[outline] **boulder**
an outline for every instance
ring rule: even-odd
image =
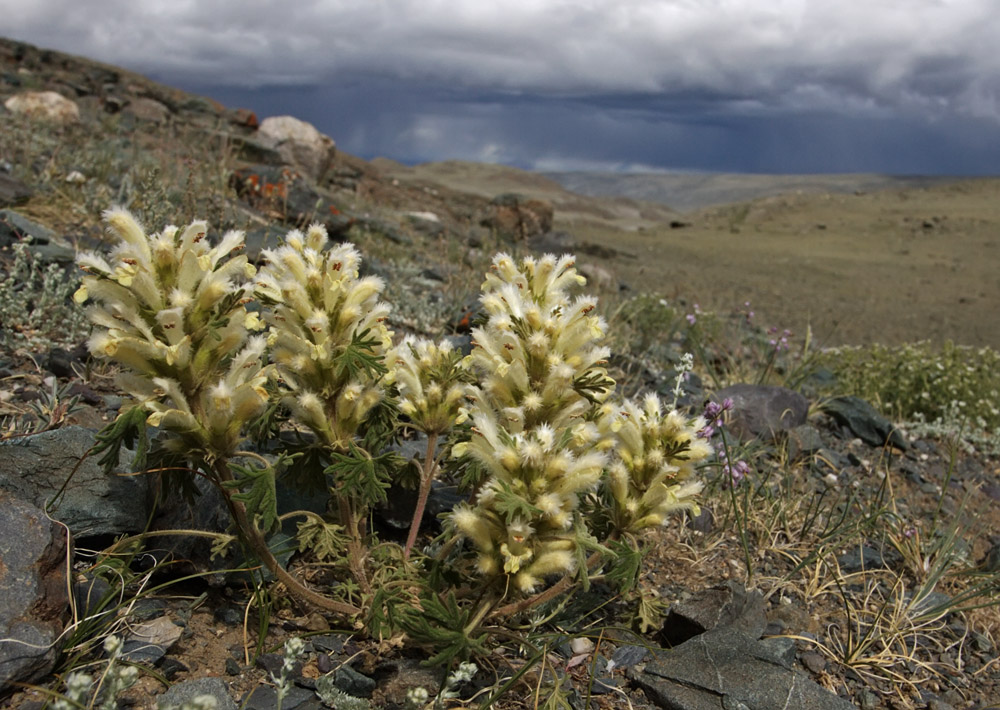
[[[13,682],[32,682],[52,671],[58,649],[56,645],[69,609],[66,573],[67,536],[64,528],[51,521],[40,508],[0,489],[0,694]]]
[[[495,197],[480,220],[480,224],[492,230],[501,238],[516,241],[524,241],[551,231],[554,217],[554,210],[552,204],[544,200],[530,199],[518,194],[508,193]]]
[[[72,263],[75,257],[75,251],[71,245],[47,227],[31,220],[12,210],[2,209],[0,213],[0,247],[8,247],[18,241],[30,236],[29,250],[38,258],[45,262]]]
[[[44,91],[40,92],[28,91],[11,96],[4,104],[5,108],[13,113],[27,116],[32,118],[60,123],[70,123],[79,121],[80,117],[79,108],[75,102],[54,91]]]
[[[311,124],[291,116],[277,116],[268,118],[261,122],[257,132],[258,140],[278,150],[286,162],[297,167],[308,177],[315,181],[319,181],[332,164],[336,154],[334,141],[329,137],[321,133]]]
[[[67,525],[76,537],[139,532],[145,528],[149,513],[149,477],[131,475],[129,451],[122,450],[122,462],[115,475],[107,475],[94,457],[86,457],[95,440],[95,432],[81,427],[71,426],[34,435],[0,441],[0,489],[8,491],[42,509],[59,495],[50,512],[52,517]]]
[[[809,400],[799,393],[784,387],[776,386],[745,384],[738,384],[718,390],[711,398],[720,403],[726,399],[732,399],[734,406],[728,424],[731,431],[743,441],[755,438],[772,441],[778,433],[793,429],[806,423],[809,410]]]
[[[208,695],[214,698],[217,710],[237,710],[237,706],[222,679],[215,677],[207,677],[198,679],[185,681],[172,686],[158,698],[157,707],[163,710],[170,708],[178,708],[200,696]]]
[[[124,113],[133,115],[138,120],[158,124],[165,122],[168,118],[170,114],[170,109],[162,103],[154,99],[143,97],[131,99],[124,109]]]
[[[881,447],[888,444],[904,451],[909,447],[901,433],[867,401],[857,396],[842,396],[826,401],[822,408],[840,424],[846,427],[855,435],[871,446]]]
[[[33,190],[28,186],[7,174],[0,172],[0,207],[12,206],[22,204],[30,199],[33,194]]]
[[[747,590],[737,583],[730,582],[722,586],[706,590],[673,608],[664,628],[663,635],[673,626],[678,638],[688,638],[672,649],[654,651],[652,660],[643,665],[629,668],[626,675],[659,707],[670,710],[725,710],[732,707],[747,710],[786,710],[790,708],[808,708],[812,710],[853,710],[853,705],[826,690],[793,668],[794,647],[784,640],[776,639],[759,640],[766,626],[763,599],[759,592]]]

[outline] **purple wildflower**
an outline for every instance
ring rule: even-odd
[[[722,470],[726,476],[726,480],[734,487],[738,485],[750,472],[750,467],[744,460],[739,460],[731,465],[728,463],[723,465]]]

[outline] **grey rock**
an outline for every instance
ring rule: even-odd
[[[384,669],[387,674],[380,682],[379,688],[382,695],[382,704],[380,710],[401,710],[408,706],[406,698],[407,691],[418,686],[427,689],[432,697],[437,693],[441,685],[442,675],[440,671],[428,669],[421,666],[419,662],[411,659],[402,659],[385,664]]]
[[[648,649],[643,646],[629,644],[627,645],[619,646],[614,652],[611,659],[617,667],[627,668],[633,666],[645,659],[649,652]]]
[[[4,209],[0,211],[0,246],[8,246],[30,236],[29,250],[42,261],[68,264],[73,262],[75,255],[74,249],[54,232],[45,226],[31,220],[12,210]]]
[[[751,710],[786,710],[790,708],[808,708],[812,710],[853,710],[853,705],[826,690],[802,674],[792,669],[769,648],[749,635],[731,627],[721,627],[700,635],[669,651],[656,652],[655,659],[640,670],[630,669],[629,676],[657,706],[666,710],[728,710],[736,707]]]
[[[335,687],[348,694],[355,697],[370,698],[376,687],[376,682],[372,679],[349,666],[345,665],[334,672],[333,680]]]
[[[84,458],[96,440],[93,430],[72,426],[39,434],[0,441],[0,489],[7,490],[43,509],[59,494],[50,512],[53,517],[67,525],[77,537],[141,531],[145,528],[149,512],[149,481],[145,475],[106,475],[94,456]],[[130,474],[131,455],[124,449],[117,473]]]
[[[901,561],[898,553],[891,549],[876,550],[866,544],[852,548],[838,557],[838,564],[842,572],[849,573],[859,572],[863,569],[890,569]]]
[[[4,491],[0,491],[0,640],[0,693],[14,681],[27,682],[35,681],[52,670],[57,651],[56,645],[69,609],[66,581],[66,535],[62,527],[51,522],[39,508]]]
[[[237,706],[230,695],[225,683],[219,678],[212,677],[188,681],[172,686],[158,699],[157,706],[162,710],[169,708],[177,708],[201,695],[209,695],[215,698],[217,705],[217,710],[237,710]]]
[[[0,207],[14,206],[22,204],[30,199],[33,194],[33,190],[22,182],[4,173],[0,172]]]
[[[282,710],[320,710],[325,707],[313,690],[293,686],[283,700],[281,704]],[[249,692],[241,699],[240,708],[244,710],[276,710],[278,707],[276,688],[262,685]]]
[[[788,431],[788,452],[789,456],[792,460],[796,460],[801,457],[813,455],[824,448],[824,443],[819,431],[814,427],[805,423]]]
[[[687,600],[671,606],[660,633],[660,638],[666,645],[677,646],[696,636],[718,627],[726,627],[738,630],[756,639],[760,637],[767,625],[762,595],[756,591],[747,591],[740,583],[728,581],[723,584],[697,593]]]
[[[766,385],[736,384],[717,391],[711,398],[719,403],[730,397],[734,404],[728,426],[742,441],[757,438],[767,441],[773,441],[777,433],[793,429],[806,423],[809,409],[809,400],[799,393],[783,387]]]
[[[828,400],[822,408],[839,423],[847,428],[855,435],[871,446],[883,447],[888,444],[905,451],[909,446],[901,433],[866,400],[855,396],[844,396]]]

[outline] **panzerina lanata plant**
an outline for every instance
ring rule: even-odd
[[[161,233],[148,235],[131,214],[119,208],[104,213],[111,233],[120,240],[107,259],[96,253],[81,253],[77,262],[87,273],[75,297],[78,302],[94,299],[87,312],[96,327],[88,345],[95,356],[112,360],[127,368],[118,376],[120,385],[137,403],[118,418],[135,422],[134,412],[146,413],[144,423],[159,427],[167,436],[164,447],[186,458],[222,490],[240,534],[256,556],[293,592],[314,604],[347,613],[357,609],[331,601],[305,587],[279,566],[257,525],[259,519],[266,529],[274,524],[273,469],[231,467],[230,458],[247,455],[263,462],[259,456],[238,451],[246,425],[264,411],[270,397],[265,386],[270,366],[264,365],[265,337],[248,335],[264,326],[256,313],[247,311],[255,268],[242,253],[245,235],[232,230],[214,247],[206,240],[207,224],[198,221],[183,229],[168,225]],[[231,492],[248,484],[252,489],[245,493]]]
[[[455,447],[455,454],[472,456],[489,475],[479,491],[475,505],[460,506],[451,518],[455,526],[478,550],[478,572],[489,577],[506,577],[520,592],[531,593],[549,576],[573,573],[577,566],[582,521],[576,516],[582,496],[596,489],[608,455],[595,446],[600,435],[593,421],[596,406],[610,394],[614,385],[603,366],[609,351],[598,344],[606,329],[592,298],[570,298],[568,288],[583,283],[570,257],[524,258],[519,264],[506,254],[497,255],[483,287],[482,305],[488,320],[472,332],[475,344],[469,365],[481,383],[471,388],[472,439]]]
[[[707,440],[697,434],[706,425],[703,418],[686,418],[675,410],[665,412],[658,396],[650,392],[640,403],[630,400],[606,405],[600,423],[602,433],[612,440],[612,459],[607,470],[606,488],[610,499],[608,508],[615,530],[636,534],[647,528],[665,524],[668,514],[680,509],[692,510],[697,514],[696,496],[702,490],[702,482],[695,477],[694,465],[712,455],[712,449]]]
[[[385,448],[401,425],[416,429],[429,437],[417,507],[402,556],[410,556],[436,464],[437,440],[456,431],[450,463],[478,482],[470,501],[457,507],[449,518],[451,537],[431,564],[470,561],[471,576],[432,574],[430,578],[483,587],[483,594],[467,589],[459,596],[437,588],[419,603],[436,604],[443,624],[459,618],[460,632],[445,631],[455,653],[465,653],[475,628],[486,616],[516,612],[568,590],[577,574],[582,580],[619,553],[604,544],[664,522],[670,510],[694,507],[694,466],[712,451],[696,433],[705,422],[665,411],[655,395],[639,403],[612,400],[615,385],[605,370],[608,349],[601,344],[606,327],[593,298],[570,295],[583,281],[569,256],[515,259],[498,254],[482,288],[483,321],[473,331],[473,353],[464,359],[447,344],[409,337],[393,348],[380,278],[360,276],[360,256],[351,244],[331,245],[323,227],[290,232],[282,246],[262,253],[264,264],[258,273],[241,253],[243,235],[232,231],[211,247],[204,222],[147,235],[130,214],[114,209],[105,215],[119,242],[108,258],[86,253],[79,261],[88,272],[77,300],[93,299],[91,351],[125,366],[119,382],[137,403],[121,417],[161,427],[171,451],[186,458],[222,489],[239,532],[254,553],[298,599],[343,615],[395,618],[385,604],[415,604],[411,592],[395,598],[385,590],[411,589],[418,581],[406,576],[405,587],[384,585],[372,533],[365,529],[372,507],[383,500],[394,470]],[[300,530],[300,545],[313,547],[318,558],[346,558],[345,594],[337,601],[310,590],[281,567],[266,545],[265,534],[276,527],[275,469],[260,454],[241,450],[249,423],[260,435],[276,435],[281,406],[316,437],[270,443],[310,455],[302,468],[330,491],[329,517],[309,513]],[[454,546],[463,537],[474,547],[471,559]],[[258,468],[235,466],[231,458],[256,460]],[[411,617],[407,628],[437,633]],[[457,600],[480,598],[474,613]],[[404,577],[427,562],[400,566]],[[511,593],[519,600],[499,606]]]
[[[435,454],[438,437],[448,432],[452,426],[465,418],[464,405],[467,389],[467,371],[460,353],[446,340],[436,343],[428,339],[408,336],[390,354],[389,361],[394,367],[392,372],[399,394],[399,411],[408,418],[410,426],[427,435],[427,448],[421,473],[420,488],[410,530],[404,550],[407,557],[415,542],[435,472],[436,466]]]

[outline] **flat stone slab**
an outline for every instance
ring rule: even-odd
[[[856,710],[856,706],[826,690],[804,675],[787,666],[787,655],[752,637],[726,627],[722,627],[695,637],[669,651],[656,651],[654,660],[646,664],[642,670],[630,669],[629,676],[660,709],[672,710]]]
[[[0,489],[0,640],[0,693],[14,681],[33,682],[52,670],[57,651],[56,643],[63,629],[63,621],[70,611],[66,580],[66,534],[62,527],[51,522],[39,508]]]
[[[56,504],[50,511],[51,517],[65,523],[77,537],[143,531],[149,515],[149,481],[146,475],[107,475],[94,456],[83,459],[96,440],[94,431],[74,426],[0,442],[0,490],[7,490],[43,509],[59,494]],[[117,470],[122,474],[130,474],[131,455],[124,449],[121,455],[122,466]]]

